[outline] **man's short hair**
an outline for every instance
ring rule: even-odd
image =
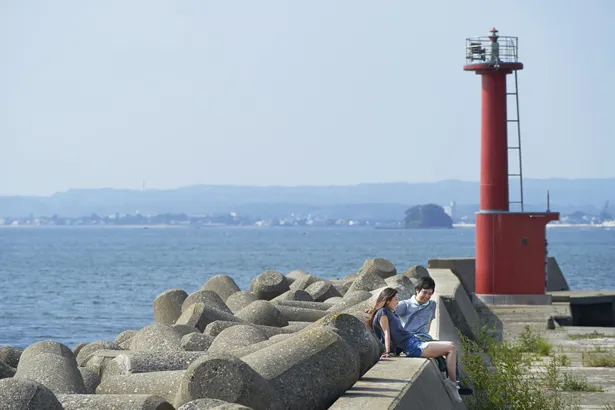
[[[422,277],[416,282],[415,289],[419,291],[425,289],[430,289],[434,291],[435,291],[435,282],[432,278],[428,276],[423,276],[425,277]]]

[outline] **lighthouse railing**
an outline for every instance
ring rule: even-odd
[[[503,63],[515,63],[519,62],[518,53],[518,37],[498,36],[495,44],[488,35],[482,37],[472,37],[466,39],[466,64],[477,64],[494,62]]]

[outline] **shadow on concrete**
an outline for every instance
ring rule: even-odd
[[[361,397],[373,397],[377,398],[388,397],[388,396],[384,394],[372,393],[357,392],[353,390],[349,390],[345,392],[345,395],[350,398]],[[399,391],[398,388],[397,391]]]
[[[365,391],[368,392],[380,392],[378,391],[387,392],[398,392],[399,390],[398,388],[394,388],[374,387],[354,387],[350,390],[348,391],[359,392]]]
[[[602,296],[594,295],[593,296],[575,297],[570,297],[570,307],[572,315],[573,326],[609,327],[615,327],[615,296],[606,295]]]
[[[470,325],[475,329],[482,327],[491,332],[494,338],[499,342],[503,342],[503,324],[501,320],[490,310],[489,306],[485,304],[478,299],[474,298],[473,302],[480,322]]]
[[[363,381],[381,383],[404,383],[404,384],[409,382],[409,380],[403,379],[382,378],[370,377],[364,377],[360,379]]]

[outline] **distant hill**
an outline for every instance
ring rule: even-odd
[[[167,190],[145,190],[93,189],[71,190],[44,197],[5,196],[0,198],[0,216],[21,217],[32,214],[50,216],[54,214],[75,217],[95,213],[104,215],[116,212],[133,214],[137,211],[145,215],[169,212],[197,215],[235,211],[246,215],[266,217],[290,213],[311,213],[318,216],[356,218],[364,214],[366,219],[384,215],[397,215],[400,220],[405,210],[412,205],[431,203],[443,205],[456,201],[460,211],[478,209],[479,183],[454,180],[446,180],[432,183],[397,183],[363,184],[344,186],[299,186],[293,187],[271,186],[266,187],[214,185],[199,185]],[[525,199],[528,210],[544,210],[546,206],[546,191],[551,190],[551,209],[566,213],[578,210],[598,214],[608,199],[615,204],[615,178],[607,179],[524,179]]]

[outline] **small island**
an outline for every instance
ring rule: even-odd
[[[434,204],[428,204],[424,205],[417,205],[405,211],[404,225],[406,229],[429,228],[446,228],[451,229],[453,226],[453,222],[451,218],[444,210],[441,206]]]

